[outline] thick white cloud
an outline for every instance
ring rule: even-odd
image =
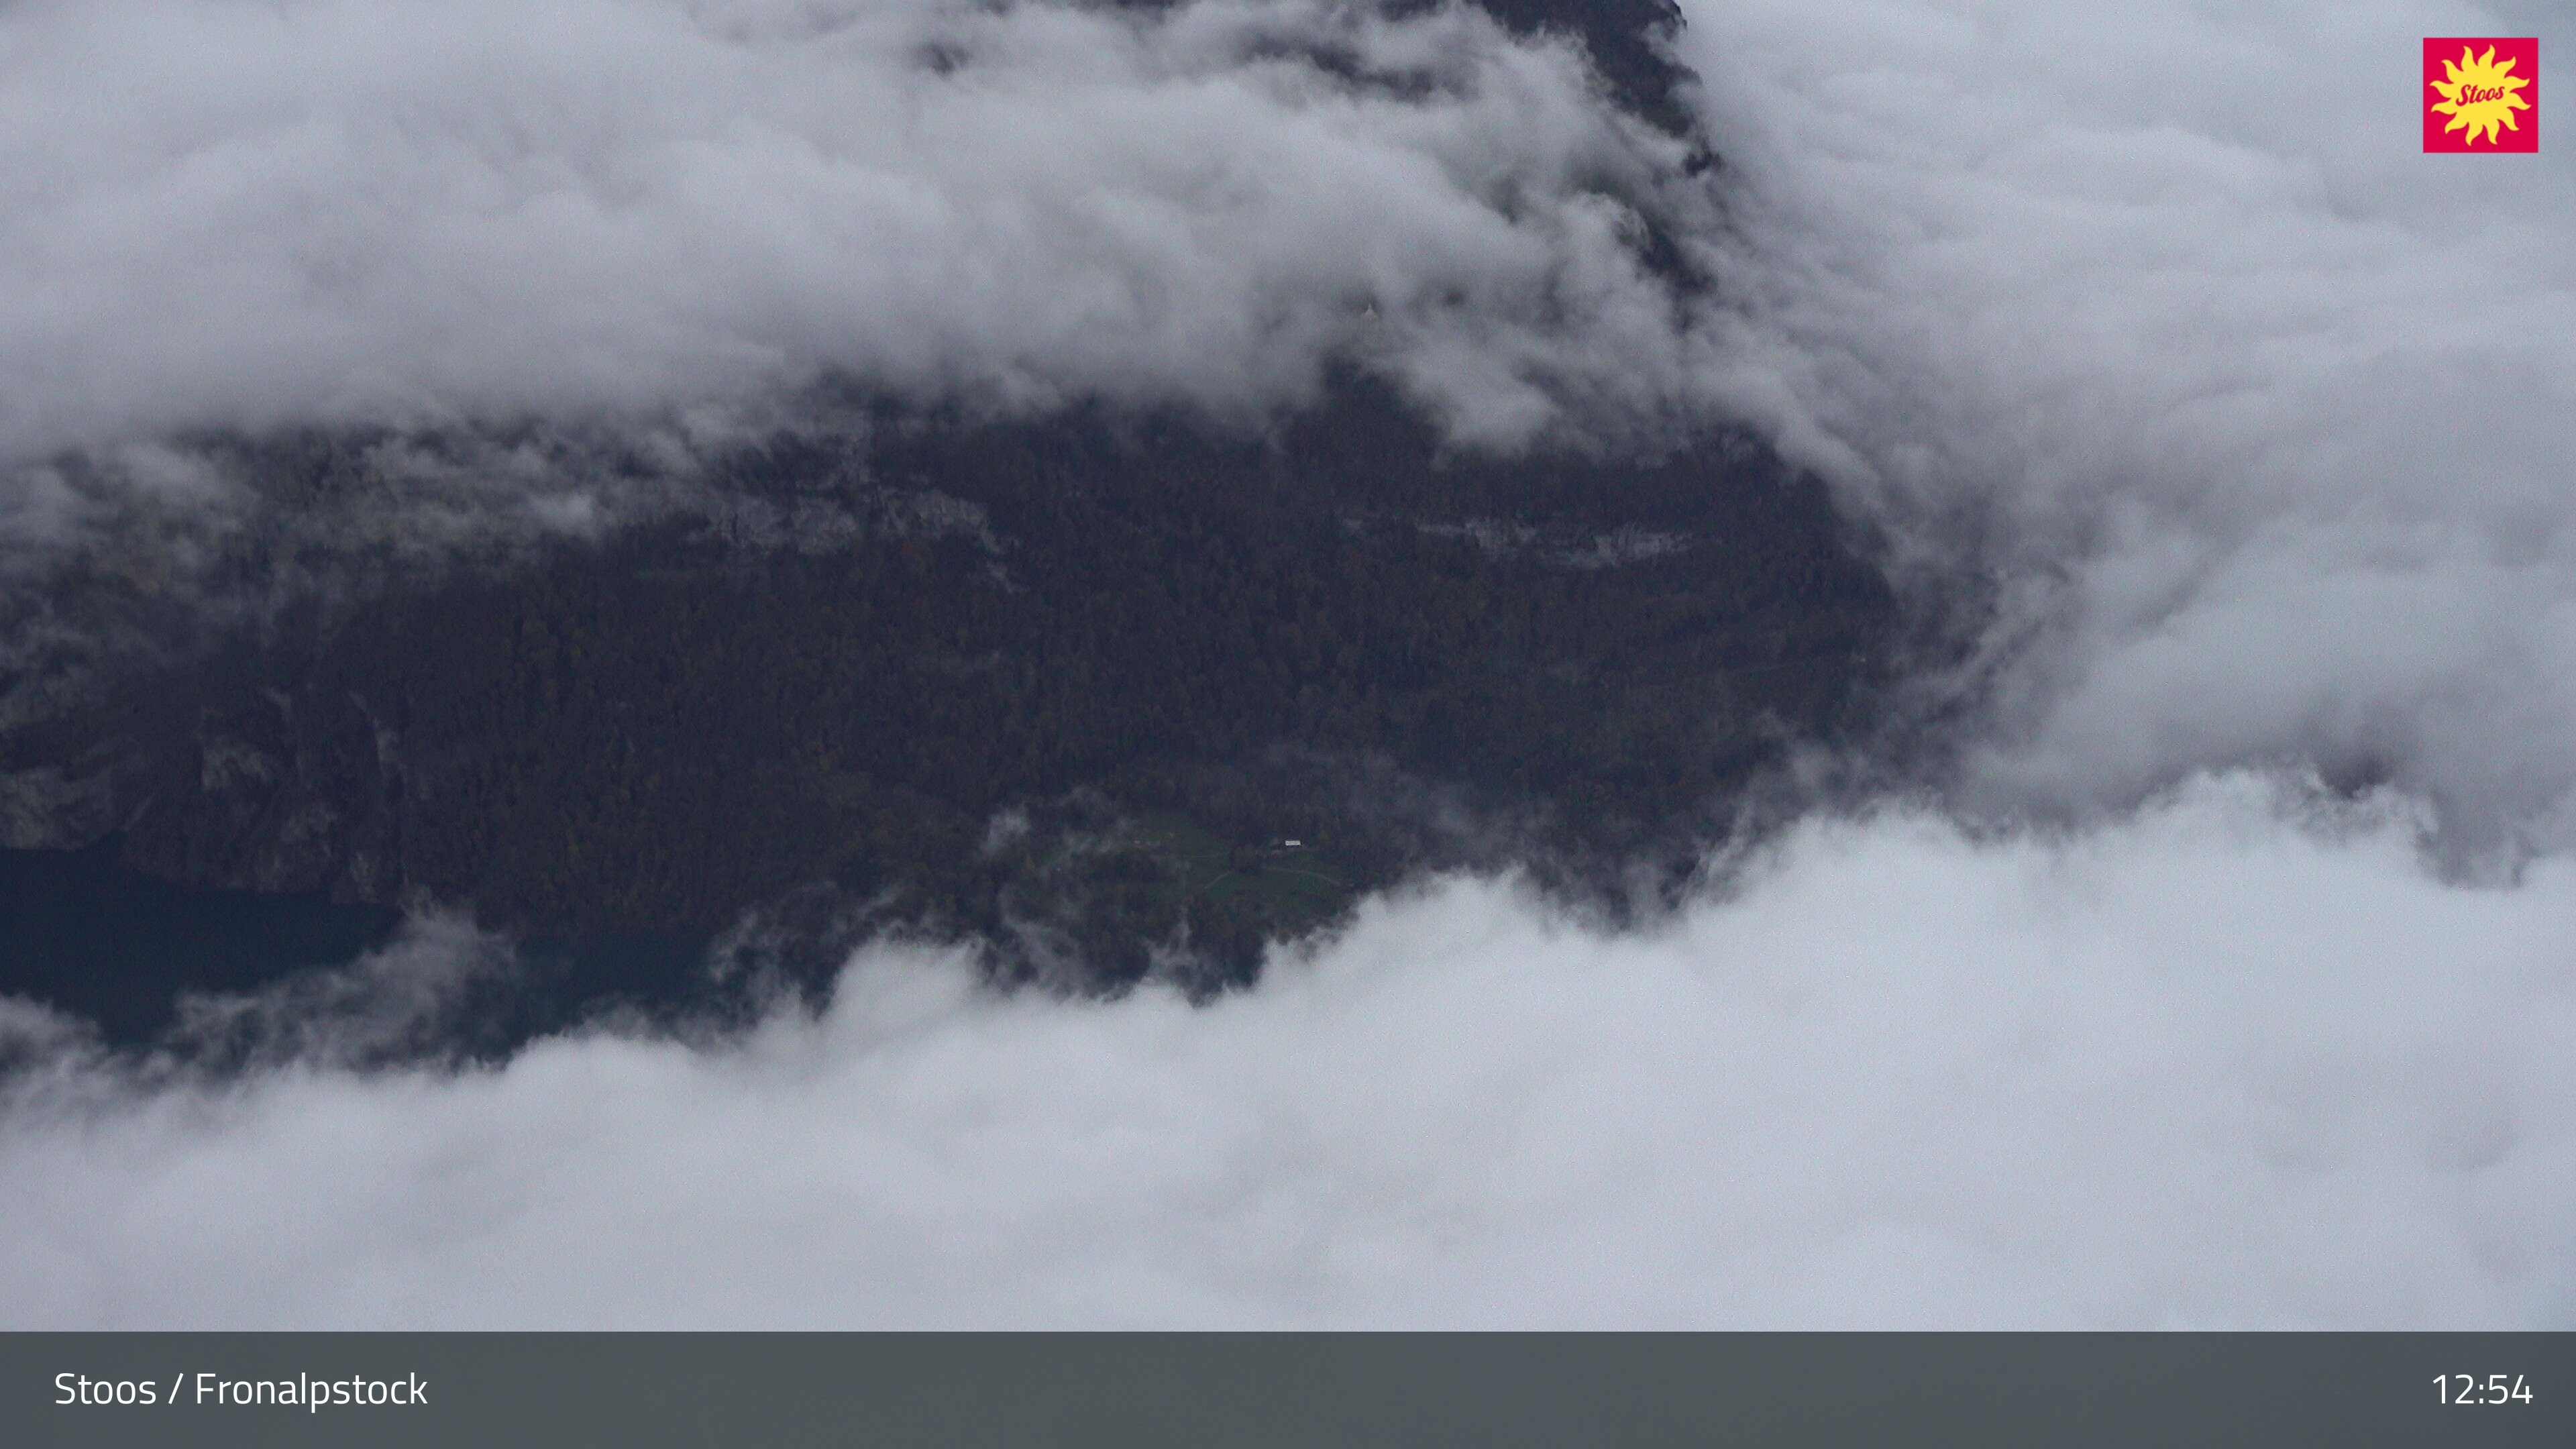
[[[1807,828],[1732,901],[1691,910],[1664,931],[1608,939],[1571,929],[1502,886],[1460,882],[1369,909],[1346,939],[1204,1009],[1151,990],[1108,1004],[982,995],[956,959],[866,952],[821,1021],[787,1018],[719,1047],[595,1036],[544,1043],[497,1071],[355,1075],[327,1066],[270,1070],[215,1087],[138,1093],[72,1064],[23,1085],[0,1130],[11,1251],[0,1255],[0,1321],[31,1325],[1024,1324],[2565,1325],[2576,1312],[2564,1213],[2576,1180],[2576,967],[2565,950],[2576,872],[2551,862],[2513,891],[2441,885],[2417,868],[2408,820],[2370,814],[2291,825],[2262,784],[2209,782],[2115,829],[1978,843],[1921,816]]]
[[[1332,354],[1368,358],[1471,437],[1509,444],[1552,420],[1556,394],[1653,414],[1689,387],[1691,338],[1665,290],[1634,263],[1636,205],[1692,207],[1676,143],[1638,128],[1606,104],[1573,47],[1513,40],[1463,8],[1396,25],[1322,0],[1204,0],[1162,20],[1046,2],[990,6],[955,0],[564,0],[537,10],[500,0],[29,0],[0,9],[0,131],[13,139],[0,180],[0,457],[151,437],[171,428],[644,410],[747,398],[830,374],[892,391],[1005,405],[1097,396],[1254,413],[1301,397]],[[1380,79],[1357,83],[1295,56],[1296,47],[1333,49]]]
[[[2558,7],[2312,2],[2043,8],[1954,0],[1815,5],[1746,0],[1693,6],[1686,54],[1702,70],[1755,248],[1730,273],[1754,306],[1736,389],[1775,416],[1937,577],[1991,570],[2006,586],[1995,710],[1970,762],[1973,796],[2005,810],[2121,803],[2210,764],[2318,761],[2341,773],[2383,772],[2433,797],[2465,847],[2567,841],[2576,823],[2576,228],[2576,170],[2564,145],[2520,157],[2425,157],[2417,150],[2419,36],[2548,32]]]

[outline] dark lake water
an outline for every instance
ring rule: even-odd
[[[0,994],[30,999],[95,1023],[112,1045],[148,1043],[171,1026],[181,992],[246,993],[306,973],[347,965],[395,938],[403,917],[390,908],[333,902],[325,896],[188,889],[121,867],[112,841],[78,851],[0,851]],[[624,935],[520,941],[507,979],[477,1002],[474,1047],[507,1047],[620,1006],[661,1014],[703,1006],[711,999],[704,939]]]

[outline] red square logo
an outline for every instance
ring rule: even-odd
[[[2424,152],[2536,152],[2538,148],[2538,45],[2536,37],[2438,37],[2423,40],[2424,87],[2419,91],[2419,105],[2424,108]]]

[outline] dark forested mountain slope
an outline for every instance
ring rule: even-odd
[[[1893,610],[1880,576],[1852,550],[1820,491],[1738,436],[1713,434],[1659,458],[1444,458],[1432,432],[1382,396],[1356,386],[1268,440],[1227,439],[1177,422],[1078,415],[1022,425],[890,419],[869,440],[792,438],[743,456],[713,510],[637,526],[506,569],[463,568],[348,609],[304,608],[118,692],[151,705],[42,736],[59,743],[117,730],[130,763],[113,810],[128,863],[189,883],[471,904],[491,924],[522,930],[712,930],[781,895],[825,883],[851,901],[888,893],[956,925],[997,926],[1010,884],[1087,839],[1083,869],[1117,876],[1116,818],[1168,811],[1237,848],[1300,838],[1351,886],[1387,880],[1406,867],[1537,853],[1576,863],[1686,850],[1713,828],[1728,791],[1791,737],[1829,731]],[[1199,939],[1247,943],[1272,922],[1257,899],[1228,912],[1149,891],[1099,919],[1100,944],[1160,938],[1189,918]],[[1035,806],[1040,854],[988,841],[1001,812]],[[43,740],[10,742],[23,770]]]
[[[126,865],[190,886],[324,893],[348,902],[460,905],[513,932],[716,932],[753,914],[816,936],[896,918],[985,933],[1022,964],[1128,977],[1160,951],[1239,972],[1265,935],[1327,919],[1354,891],[1426,866],[1532,861],[1558,883],[1592,892],[1694,861],[1744,782],[1794,740],[1833,734],[1885,648],[1894,600],[1821,491],[1742,434],[1716,427],[1603,452],[1455,453],[1383,387],[1343,376],[1319,403],[1257,435],[1184,417],[1073,410],[1007,422],[861,403],[830,424],[783,429],[600,536],[483,556],[302,535],[224,540],[238,609],[192,608],[138,563],[101,556],[9,605],[15,652],[0,698],[0,828],[12,844],[75,848],[112,840]],[[1688,129],[1665,0],[1484,0],[1509,27],[1578,36],[1623,104],[1677,133]],[[336,518],[380,491],[367,438],[289,434],[208,442],[286,518]],[[1680,291],[1702,287],[1651,234],[1640,254]]]

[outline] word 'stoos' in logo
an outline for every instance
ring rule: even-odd
[[[2425,38],[2423,54],[2425,91],[2418,97],[2424,108],[2424,151],[2429,152],[2536,152],[2538,148],[2538,46],[2536,38]]]

